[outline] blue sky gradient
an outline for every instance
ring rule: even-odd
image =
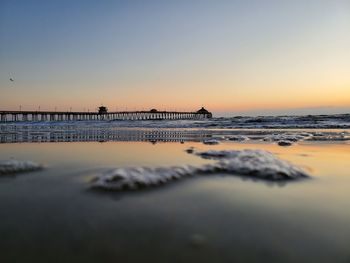
[[[155,107],[165,109],[195,109],[203,105],[220,114],[276,114],[280,112],[292,114],[303,112],[348,112],[350,107],[350,1],[279,1],[275,0],[257,1],[182,1],[13,1],[2,0],[0,4],[0,70],[1,108],[16,108],[20,105],[26,109],[55,107],[63,109],[70,107],[77,110],[92,109],[102,103],[114,109],[146,109]],[[9,82],[10,77],[16,78],[14,83]]]

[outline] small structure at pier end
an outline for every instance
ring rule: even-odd
[[[107,114],[108,110],[108,108],[104,106],[100,106],[98,109],[98,114]]]
[[[120,120],[168,120],[191,119],[203,119],[212,118],[212,113],[207,110],[203,107],[197,111],[193,112],[164,111],[161,111],[154,108],[147,111],[121,111],[109,112],[107,107],[101,105],[96,112],[76,111],[78,112],[64,111],[25,111],[21,110],[17,111],[0,111],[0,122],[35,122],[66,121],[92,121],[103,120],[107,121]]]
[[[197,114],[199,114],[207,116],[207,118],[212,118],[212,113],[207,110],[203,107],[201,109],[197,111]]]

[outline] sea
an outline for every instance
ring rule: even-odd
[[[160,262],[350,262],[350,114],[337,115],[215,118],[204,120],[34,122],[8,122],[0,125],[0,262]]]

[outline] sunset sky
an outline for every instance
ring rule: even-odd
[[[93,110],[103,102],[110,110],[141,109],[195,110],[203,105],[218,115],[246,115],[328,113],[350,112],[350,1],[261,0],[251,1],[188,0],[150,1],[142,0],[116,1],[62,1],[0,0],[0,109],[38,109],[77,110]]]

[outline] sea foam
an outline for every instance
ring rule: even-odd
[[[293,180],[310,177],[303,169],[302,169],[286,161],[279,159],[269,152],[261,150],[243,150],[241,151],[209,151],[195,153],[199,156],[207,158],[217,159],[217,162],[196,166],[188,165],[152,168],[146,167],[140,167],[118,168],[106,171],[93,180],[92,187],[101,189],[118,191],[125,190],[136,190],[142,188],[158,186],[176,180],[186,177],[201,175],[224,174],[246,176],[273,181],[278,181]]]
[[[43,166],[34,162],[28,161],[22,161],[11,159],[9,160],[4,160],[0,161],[0,175],[6,175],[32,171],[39,170],[43,168]]]

